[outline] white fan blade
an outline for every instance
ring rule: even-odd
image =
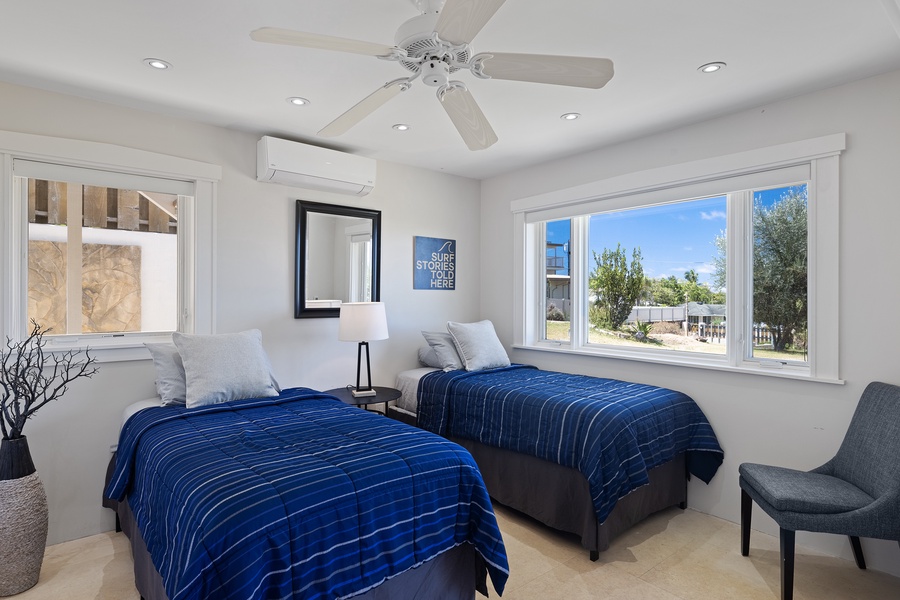
[[[470,43],[500,7],[504,4],[505,0],[446,0],[435,27],[435,31],[442,40],[458,45]]]
[[[345,52],[374,56],[387,56],[392,54],[394,49],[389,46],[362,41],[347,39],[338,37],[271,27],[264,27],[251,32],[250,36],[255,41],[278,44],[304,47]]]
[[[494,79],[534,82],[597,89],[602,87],[613,77],[614,71],[612,60],[600,58],[508,53],[483,53],[473,57],[473,62],[481,62],[480,72]]]
[[[344,133],[395,96],[409,88],[408,80],[399,81],[391,82],[380,88],[365,98],[320,130],[317,135],[324,137],[334,137]]]
[[[474,151],[485,149],[497,142],[498,138],[471,94],[463,85],[452,85],[439,95],[440,100],[448,115],[469,149]]]

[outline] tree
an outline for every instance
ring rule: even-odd
[[[629,268],[625,250],[618,243],[616,250],[604,249],[601,256],[594,252],[595,267],[589,279],[589,287],[596,295],[596,305],[603,309],[609,326],[613,329],[618,329],[624,323],[638,299],[644,286],[644,278],[641,260],[641,253],[639,247],[633,250],[631,263]]]
[[[772,332],[774,350],[782,351],[793,342],[795,334],[805,334],[808,326],[807,305],[808,251],[807,191],[805,187],[790,187],[775,204],[768,206],[755,200],[753,210],[753,318],[755,323],[764,323]],[[715,260],[716,268],[714,280],[716,285],[725,285],[725,237],[724,233],[715,240],[720,256]]]
[[[766,207],[757,201],[754,205],[753,222],[754,235],[753,284],[754,322],[767,324],[772,332],[774,350],[782,350],[793,341],[794,332],[805,332],[808,324],[807,307],[808,245],[807,196],[806,187],[789,189],[774,206]]]
[[[674,275],[666,278],[664,277],[649,279],[647,281],[647,286],[652,305],[663,306],[676,306],[684,303],[684,293],[681,285]]]
[[[726,290],[726,282],[727,265],[726,261],[727,257],[727,239],[725,230],[721,230],[720,234],[715,239],[714,243],[718,254],[714,258],[714,272],[712,278],[712,284],[719,290]]]
[[[725,302],[724,293],[714,292],[706,285],[697,281],[699,277],[693,269],[685,273],[685,280],[679,280],[674,276],[646,279],[645,292],[650,304],[660,306],[678,306],[684,304],[686,294],[690,301],[721,304]]]

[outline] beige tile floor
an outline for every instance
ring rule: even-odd
[[[553,532],[512,510],[496,507],[510,562],[511,574],[504,600],[590,599],[667,600],[768,600],[780,598],[778,539],[755,531],[752,536],[750,558],[741,557],[739,550],[739,527],[735,524],[690,510],[669,509],[655,515],[619,537],[597,562],[591,562],[586,551],[571,537]],[[136,600],[140,597],[134,589],[130,551],[124,535],[111,532],[48,547],[38,585],[14,598],[21,600]],[[895,600],[900,598],[900,579],[875,571],[859,571],[854,562],[822,555],[797,547],[795,600]]]

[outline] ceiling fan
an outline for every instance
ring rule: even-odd
[[[410,88],[414,80],[420,77],[425,84],[437,88],[437,96],[454,125],[470,150],[486,149],[495,143],[498,138],[464,82],[449,79],[452,73],[465,68],[478,78],[522,81],[597,89],[603,87],[613,76],[613,62],[602,58],[510,53],[482,53],[473,55],[470,43],[506,0],[410,0],[423,13],[403,23],[396,32],[394,46],[271,27],[258,28],[249,34],[254,41],[360,54],[398,62],[414,75],[389,81],[320,130],[317,135],[328,137],[341,135],[396,95]]]

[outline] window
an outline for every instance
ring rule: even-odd
[[[570,328],[571,318],[571,285],[569,249],[571,241],[571,222],[567,220],[548,222],[544,230],[546,242],[546,281],[547,287],[545,313],[545,339],[556,341],[569,341],[571,336]]]
[[[190,197],[156,192],[148,189],[132,190],[15,176],[16,196],[28,196],[28,286],[27,321],[36,323],[49,332],[48,336],[71,334],[149,332],[172,332],[176,330],[178,313],[177,300],[178,279],[177,236],[178,205],[190,201]]]
[[[146,357],[143,342],[169,340],[173,331],[212,333],[212,207],[216,181],[222,174],[218,166],[115,146],[0,131],[1,182],[0,207],[4,243],[0,249],[3,280],[0,334],[19,340],[29,332],[31,320],[52,329],[47,338],[50,351],[91,347],[101,360],[127,360]]]
[[[837,382],[837,154],[843,147],[843,135],[830,137],[681,166],[638,174],[649,182],[644,188],[633,188],[633,180],[597,182],[596,189],[614,188],[587,200],[565,201],[567,194],[584,194],[583,188],[513,202],[517,223],[517,242],[523,249],[519,282],[522,292],[516,344],[527,348],[573,352]],[[786,154],[787,160],[769,160]]]
[[[347,228],[352,231],[348,233],[350,252],[350,267],[348,271],[350,275],[350,302],[365,302],[372,297],[372,258],[373,254],[372,245],[371,224],[367,224],[364,228],[369,230],[363,233],[351,233],[357,228]]]

